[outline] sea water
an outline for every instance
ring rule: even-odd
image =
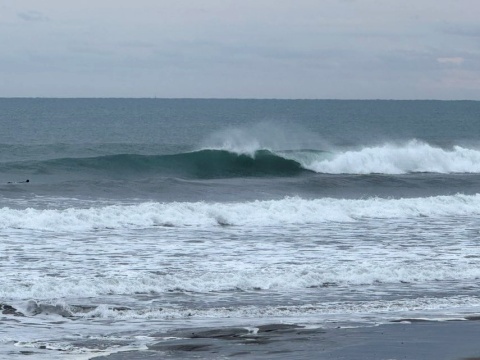
[[[406,319],[462,319],[478,315],[480,307],[480,102],[400,101],[88,99],[0,99],[0,358],[12,359],[25,357],[85,359],[114,352],[146,348],[174,329],[239,326],[248,329],[275,323],[324,328],[373,325]]]

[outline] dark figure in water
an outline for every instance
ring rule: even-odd
[[[8,182],[8,184],[24,183],[29,183],[29,179],[26,179],[28,180],[17,182]]]

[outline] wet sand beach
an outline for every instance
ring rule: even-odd
[[[253,330],[242,328],[215,328],[188,329],[166,333],[155,334],[159,341],[149,346],[148,350],[123,352],[94,358],[98,360],[182,359],[340,359],[361,359],[378,360],[382,359],[433,360],[469,360],[480,359],[480,321],[447,321],[443,322],[427,321],[406,321],[370,327],[322,329],[310,329],[295,325],[275,324],[260,326]]]

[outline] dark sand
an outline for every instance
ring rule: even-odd
[[[261,326],[256,334],[241,328],[199,329],[188,329],[166,333],[158,333],[159,341],[149,347],[149,350],[123,352],[95,358],[95,360],[183,359],[340,359],[359,359],[378,360],[382,359],[443,360],[457,359],[480,360],[480,321],[473,319],[469,321],[449,321],[445,322],[417,321],[409,323],[400,322],[373,327],[326,329],[307,329],[293,325],[276,324]],[[160,340],[164,336],[178,337],[183,339]]]

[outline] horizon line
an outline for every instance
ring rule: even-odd
[[[14,96],[8,97],[4,96],[0,96],[0,99],[31,99],[72,100],[76,99],[91,100],[125,99],[138,100],[243,100],[274,101],[471,101],[473,102],[480,101],[480,99],[439,99],[433,98],[411,99],[405,98],[401,99],[391,98],[319,98],[260,98],[238,97],[240,98],[227,97],[223,98],[219,97],[144,97],[79,97],[33,96]]]

